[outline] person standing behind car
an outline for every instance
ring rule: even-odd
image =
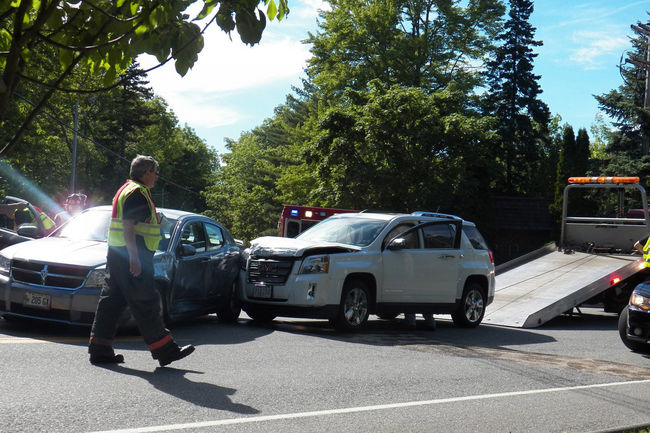
[[[92,327],[88,350],[91,364],[112,363],[120,363],[124,361],[123,355],[115,354],[112,344],[117,330],[119,320],[127,305],[133,316],[153,358],[158,360],[161,367],[185,357],[194,351],[193,345],[179,347],[164,324],[160,294],[154,286],[153,275],[153,255],[161,238],[158,214],[151,197],[150,189],[154,186],[158,176],[158,162],[150,156],[139,155],[131,162],[130,179],[116,193],[113,200],[113,210],[109,230],[107,264],[108,276],[101,293]]]
[[[85,207],[87,198],[85,194],[77,193],[68,196],[64,204],[64,210],[54,216],[54,222],[58,228],[59,227],[66,222],[71,218],[83,211]]]

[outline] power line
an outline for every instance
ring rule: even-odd
[[[85,140],[111,154],[126,163],[130,165],[131,161],[104,145],[90,138],[78,133],[77,130],[78,137]],[[159,175],[159,180],[200,197],[201,194],[166,178]],[[74,129],[68,125],[58,117],[44,109],[41,112],[59,124],[62,128],[74,132]],[[17,92],[14,94],[20,99],[35,107],[35,104]],[[124,143],[128,143],[128,141],[114,133],[111,133],[114,135]],[[176,171],[173,167],[172,170]]]

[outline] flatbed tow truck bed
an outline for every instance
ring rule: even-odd
[[[502,265],[501,269],[497,269],[495,299],[487,309],[483,323],[513,327],[530,328],[539,326],[559,315],[569,311],[609,288],[616,277],[624,279],[638,272],[643,267],[643,259],[638,255],[597,254],[581,252],[559,252],[554,244],[545,247],[517,260]]]

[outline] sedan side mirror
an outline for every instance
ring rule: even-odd
[[[180,256],[184,257],[189,256],[195,255],[197,251],[195,247],[193,245],[189,244],[184,244],[180,245],[179,250]]]
[[[397,238],[393,240],[388,244],[387,249],[392,250],[398,250],[405,249],[406,247],[406,239],[404,238]]]
[[[42,231],[37,226],[30,224],[22,224],[18,229],[16,233],[21,236],[32,238],[39,238],[43,236]]]

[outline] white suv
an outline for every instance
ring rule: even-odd
[[[295,238],[263,237],[253,240],[249,249],[244,252],[244,267],[241,273],[241,298],[245,312],[255,320],[267,321],[279,316],[329,319],[339,330],[355,330],[365,325],[370,314],[375,314],[382,318],[393,318],[402,312],[451,314],[456,326],[477,327],[483,319],[486,307],[493,301],[495,286],[493,256],[474,224],[452,215],[424,212],[409,214],[361,213],[336,215],[321,222]]]

